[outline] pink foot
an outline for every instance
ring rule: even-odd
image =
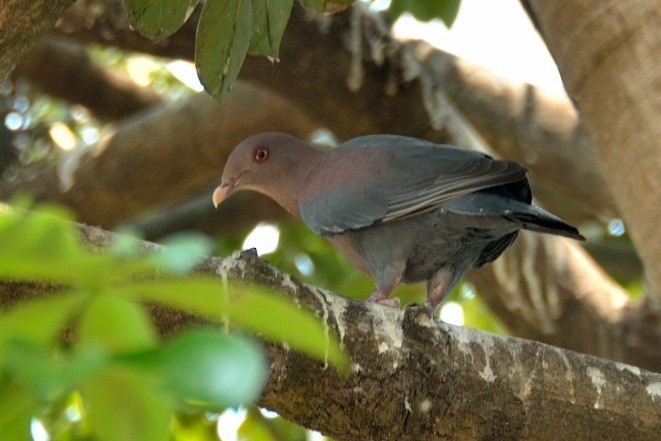
[[[401,307],[400,306],[400,301],[398,298],[394,298],[390,299],[389,296],[392,291],[392,288],[388,289],[382,288],[377,288],[368,299],[369,302],[376,303],[386,306],[397,308]]]

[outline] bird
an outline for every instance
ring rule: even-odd
[[[268,132],[251,136],[239,143],[228,157],[220,182],[213,192],[212,201],[216,208],[236,190],[251,190],[267,195],[318,234],[325,237],[357,268],[370,274],[377,286],[367,301],[395,306],[400,304],[389,296],[399,284],[427,282],[426,305],[433,313],[466,273],[494,261],[512,244],[521,229],[584,240],[576,228],[558,217],[532,204],[532,192],[526,175],[529,171],[518,162],[496,159],[484,153],[405,136],[380,134],[357,137],[326,151],[286,133]]]

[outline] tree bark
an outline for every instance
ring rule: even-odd
[[[661,233],[658,227],[661,211],[659,192],[661,185],[661,159],[659,139],[661,139],[661,73],[658,60],[661,55],[661,13],[658,3],[641,0],[626,2],[589,0],[552,2],[531,0],[529,4],[548,47],[558,66],[567,90],[578,106],[609,180],[609,187],[645,266],[650,296],[656,301],[654,307],[661,309]]]
[[[19,189],[29,189],[36,199],[59,202],[74,208],[80,221],[110,228],[144,213],[145,209],[181,202],[207,191],[211,207],[210,194],[233,147],[249,133],[256,131],[284,130],[303,138],[307,137],[317,126],[303,115],[296,112],[283,100],[272,94],[267,94],[251,86],[237,84],[227,102],[223,105],[202,94],[151,110],[124,122],[117,131],[103,138],[88,150],[78,152],[62,161],[58,169],[47,167],[37,171],[29,170],[24,177],[0,186],[0,196],[5,199]],[[283,216],[282,212],[264,204],[243,207],[244,218],[249,211],[253,218],[261,212],[255,208],[263,207],[267,215]],[[244,202],[259,199],[243,198]]]
[[[15,76],[25,79],[42,92],[69,102],[83,105],[101,119],[118,120],[163,102],[163,98],[150,87],[140,87],[127,77],[93,62],[81,46],[46,39],[34,47],[17,67]]]
[[[0,84],[4,82],[15,66],[31,49],[55,23],[69,6],[75,2],[71,0],[36,0],[32,1],[18,0],[4,0],[0,7]]]
[[[208,258],[196,270],[222,279],[250,281],[276,288],[322,319],[324,326],[339,336],[341,343],[351,358],[351,371],[342,375],[324,364],[278,346],[268,345],[267,352],[271,360],[269,378],[259,404],[308,427],[341,440],[485,440],[573,440],[577,439],[656,440],[661,426],[661,374],[655,373],[530,341],[509,337],[501,337],[467,328],[452,326],[430,318],[425,308],[398,309],[349,300],[299,281],[271,267],[249,250],[226,259]],[[196,321],[194,317],[155,307],[154,314],[162,333],[171,334]],[[7,308],[7,295],[22,290],[23,301],[34,295],[53,295],[54,290],[39,284],[9,284],[0,281],[0,299]],[[112,242],[112,234],[95,228],[79,226],[86,244],[102,250]],[[144,243],[141,249],[156,250],[155,245]]]

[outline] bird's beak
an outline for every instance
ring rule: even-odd
[[[212,198],[213,203],[216,208],[227,198],[234,188],[234,180],[227,180],[229,181],[224,181],[221,185],[216,188],[213,193]]]

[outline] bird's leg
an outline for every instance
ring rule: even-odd
[[[451,267],[443,267],[433,274],[427,285],[427,302],[433,313],[438,306],[449,293],[454,286],[456,277]]]
[[[393,291],[401,281],[405,270],[405,264],[402,264],[395,267],[391,267],[389,272],[380,274],[383,277],[375,277],[377,284],[377,289],[372,293],[368,299],[369,302],[377,303],[388,306],[398,308],[400,305],[400,300],[397,298],[390,299],[389,297]],[[385,279],[386,283],[383,283]]]
[[[392,307],[397,308],[400,306],[400,300],[397,298],[390,299],[389,297],[392,292],[397,284],[390,284],[384,287],[379,287],[372,293],[368,299],[369,302],[382,304],[383,305]]]

